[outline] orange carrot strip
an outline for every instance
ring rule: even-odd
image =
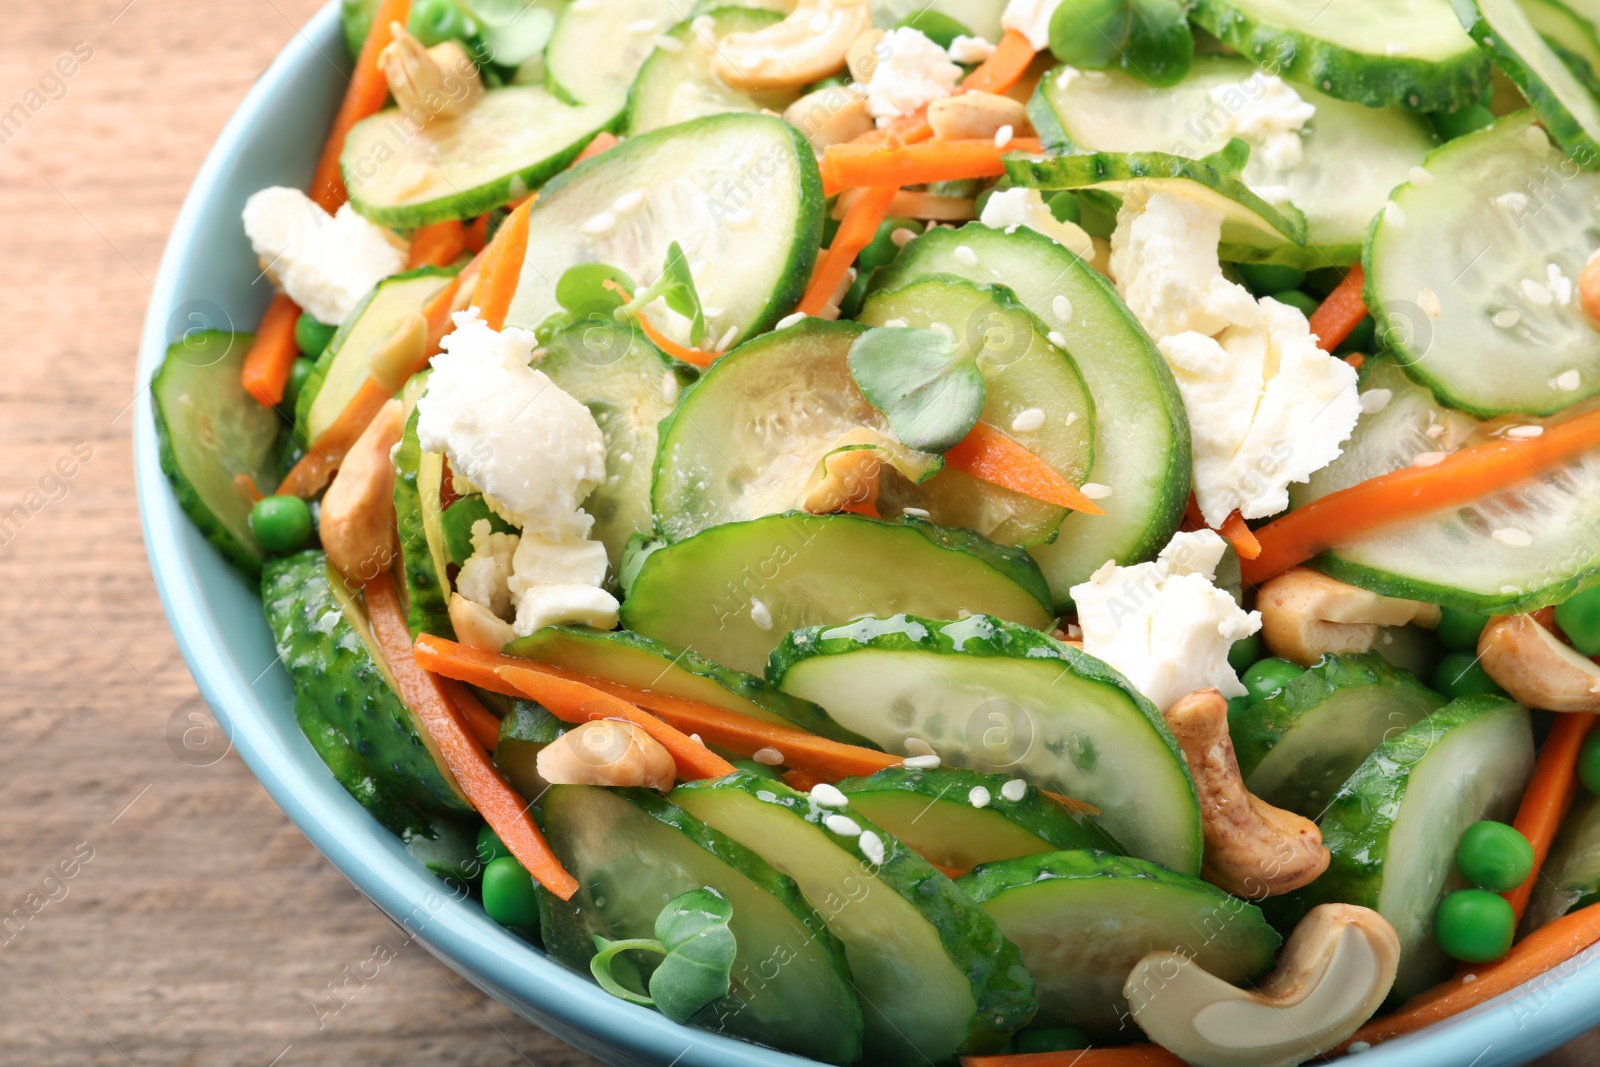
[[[310,196],[325,210],[332,214],[349,199],[340,165],[340,157],[349,131],[357,122],[380,111],[389,97],[389,87],[377,57],[393,39],[391,23],[407,24],[410,12],[411,0],[381,0],[373,16],[371,28],[356,60],[345,96],[336,115],[312,180]]]
[[[481,746],[473,739],[456,714],[456,704],[442,680],[419,667],[411,651],[411,638],[391,577],[385,571],[365,586],[365,600],[374,637],[387,662],[403,702],[415,713],[439,749],[445,763],[467,797],[515,857],[541,885],[565,901],[578,889],[578,882],[563,868],[529,814],[529,805],[503,780]]]
[[[455,261],[466,248],[466,229],[459,220],[450,220],[419,228],[412,236],[408,260],[408,269],[429,266],[444,267]]]
[[[620,143],[620,138],[609,132],[601,132],[582,150],[574,160],[574,164],[582,162],[606,151]]]
[[[1362,367],[1366,360],[1366,356],[1361,353],[1350,353],[1344,357],[1345,362],[1358,372]]]
[[[857,256],[873,239],[890,203],[899,190],[897,185],[868,188],[851,206],[841,221],[832,243],[823,256],[796,310],[809,315],[818,315],[826,308]]]
[[[678,344],[660,332],[642,311],[634,319],[650,341],[668,355],[701,368],[708,367],[724,353],[719,352],[703,351]]]
[[[482,251],[488,242],[487,230],[489,221],[489,213],[479,216],[464,227],[464,240],[467,249],[475,255]]]
[[[816,785],[821,783],[822,779],[818,778],[810,772],[798,769],[791,769],[784,772],[781,776],[782,780],[792,788],[800,792],[809,793]]]
[[[440,686],[452,704],[462,724],[481,746],[491,753],[497,748],[501,722],[482,703],[479,699],[460,683],[449,679],[439,679]]]
[[[1502,894],[1511,905],[1518,920],[1522,918],[1543,863],[1547,857],[1555,835],[1572,804],[1577,790],[1577,763],[1585,738],[1595,723],[1595,715],[1580,713],[1556,713],[1556,718],[1542,748],[1513,824],[1529,841],[1533,848],[1534,860],[1533,872],[1521,886]]]
[[[1318,336],[1318,347],[1331,353],[1360,323],[1368,313],[1363,294],[1364,272],[1361,264],[1355,264],[1339,284],[1314,311],[1309,319],[1311,331]]]
[[[264,497],[251,474],[241,473],[234,476],[234,484],[241,497],[249,501],[253,505]]]
[[[369,375],[331,426],[318,438],[284,478],[276,491],[278,495],[294,495],[309,499],[327,485],[345,456],[391,394],[373,379]]]
[[[689,736],[619,697],[582,682],[545,673],[526,665],[500,666],[495,673],[514,687],[523,695],[536,701],[565,722],[581,723],[602,719],[619,719],[638,726],[666,748],[676,763],[679,778],[689,780],[717,778],[734,772],[732,765]]]
[[[1165,1049],[1153,1044],[1139,1044],[1128,1046],[1067,1051],[983,1056],[962,1056],[960,1062],[963,1067],[1184,1067],[1184,1061]]]
[[[960,87],[965,91],[977,91],[1003,95],[1023,78],[1037,54],[1025,35],[1016,30],[1006,30],[989,57],[963,80]]]
[[[1042,146],[1037,138],[1015,138],[1003,147],[997,146],[989,137],[882,146],[848,143],[829,146],[824,152],[822,171],[826,195],[832,195],[847,188],[915,185],[957,179],[998,177],[1005,174],[1003,156],[1015,152],[1039,152]]]
[[[277,293],[269,304],[250,348],[245,357],[241,373],[241,384],[263,407],[272,407],[280,402],[295,360],[300,354],[295,337],[295,327],[301,312],[297,305],[285,295]]]
[[[1041,501],[1092,515],[1104,514],[1103,510],[1041,458],[992,425],[979,421],[965,438],[945,455],[945,464],[979,479]]]
[[[1243,561],[1244,577],[1255,585],[1336,545],[1342,544],[1385,526],[1417,520],[1444,509],[1458,507],[1538,476],[1600,445],[1600,411],[1591,411],[1549,426],[1540,437],[1531,439],[1498,439],[1458,451],[1431,467],[1405,467],[1324,496],[1255,531],[1262,550],[1258,558]]]
[[[503,222],[490,246],[484,251],[472,302],[479,308],[484,322],[495,330],[502,329],[514,295],[519,284],[527,251],[529,232],[529,214],[537,195],[521,203]]]
[[[1261,548],[1253,530],[1249,527],[1238,511],[1234,511],[1224,521],[1219,531],[1232,545],[1242,560],[1251,560],[1260,556]]]

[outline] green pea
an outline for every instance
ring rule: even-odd
[[[337,327],[325,324],[316,319],[308,313],[302,312],[296,322],[295,331],[295,338],[297,346],[303,355],[314,360],[322,354],[337,331]]]
[[[1496,893],[1476,888],[1453,891],[1440,902],[1435,918],[1434,930],[1436,941],[1446,954],[1461,961],[1475,963],[1489,962],[1504,956],[1511,946],[1515,928],[1515,916],[1511,905]]]
[[[1020,1054],[1081,1050],[1090,1047],[1089,1036],[1079,1027],[1068,1025],[1030,1027],[1017,1033],[1013,1040],[1013,1051]]]
[[[447,40],[463,39],[467,36],[466,20],[460,8],[449,0],[417,0],[413,7],[408,23],[408,30],[426,47],[432,47]]]
[[[1498,892],[1509,891],[1523,884],[1532,872],[1534,861],[1533,849],[1527,838],[1512,826],[1500,822],[1485,820],[1473,824],[1462,835],[1456,858],[1457,869],[1471,885]]]
[[[840,303],[840,317],[846,319],[853,319],[857,317],[865,300],[872,278],[877,271],[860,271]]]
[[[1448,141],[1491,125],[1494,120],[1493,114],[1486,106],[1475,104],[1463,107],[1453,112],[1436,112],[1430,116],[1435,130],[1441,139]]]
[[[928,8],[924,8],[901,20],[896,26],[916,29],[942,49],[948,49],[957,36],[972,36],[971,30],[963,23],[943,13]]]
[[[1271,657],[1259,660],[1246,669],[1241,679],[1252,700],[1261,700],[1276,694],[1287,684],[1304,673],[1302,667],[1280,658]]]
[[[485,867],[481,887],[484,909],[491,919],[505,926],[517,928],[532,928],[538,925],[537,895],[531,877],[515,858],[507,856],[494,859]]]
[[[1600,656],[1600,586],[1595,586],[1575,594],[1555,609],[1555,620],[1572,645],[1585,656]]]
[[[300,394],[311,374],[315,365],[312,359],[300,357],[293,362],[285,387],[283,397],[279,405],[280,409],[292,419]]]
[[[1286,290],[1299,290],[1306,280],[1306,273],[1296,268],[1273,264],[1236,264],[1235,267],[1246,286],[1259,296],[1277,293]]]
[[[510,851],[490,826],[486,823],[478,829],[476,845],[476,854],[479,861],[485,866],[497,859],[511,856]]]
[[[1358,352],[1367,353],[1373,352],[1376,341],[1376,327],[1373,318],[1369,315],[1362,319],[1337,348],[1336,353]]]
[[[1318,301],[1309,295],[1296,289],[1287,289],[1270,294],[1271,299],[1299,310],[1308,317],[1317,309]]]
[[[1479,694],[1504,692],[1487,674],[1477,660],[1475,652],[1465,651],[1449,652],[1441,658],[1432,678],[1432,689],[1452,699]]]
[[[1578,763],[1578,775],[1581,782],[1591,793],[1600,794],[1600,732],[1590,732],[1581,748]]]
[[[256,502],[251,509],[249,524],[258,541],[265,550],[271,553],[288,553],[299,549],[305,545],[311,536],[312,522],[309,507],[303,499],[295,496],[267,496]]]
[[[895,243],[894,234],[897,230],[908,230],[913,235],[922,233],[922,226],[914,219],[890,216],[884,219],[878,228],[873,238],[858,256],[856,264],[858,277],[890,262],[898,255],[901,246]]]
[[[1262,642],[1258,632],[1237,641],[1229,648],[1228,662],[1235,672],[1244,672],[1262,656]]]
[[[1440,622],[1436,632],[1442,644],[1451,651],[1470,651],[1476,649],[1479,637],[1489,617],[1445,606],[1441,608]]]

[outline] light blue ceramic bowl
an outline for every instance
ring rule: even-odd
[[[292,714],[289,676],[278,666],[254,585],[241,577],[204,541],[182,513],[159,468],[151,404],[142,390],[137,406],[136,462],[143,528],[156,582],[180,648],[201,690],[241,755],[285,813],[326,857],[388,915],[461,975],[524,1016],[608,1064],[695,1067],[796,1067],[809,1061],[674,1025],[654,1012],[615,1000],[489,921],[475,902],[458,902],[337,784],[301,735]],[[294,39],[255,85],[214,146],[186,200],[163,259],[142,338],[138,382],[147,386],[169,343],[191,328],[253,329],[270,296],[239,225],[240,211],[249,193],[272,184],[307,187],[324,130],[340,99],[348,64],[338,27],[337,3],[330,3]],[[1363,1054],[1366,1067],[1493,1067],[1523,1063],[1600,1022],[1600,976],[1590,955],[1451,1023]]]

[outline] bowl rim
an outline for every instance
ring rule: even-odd
[[[142,330],[135,394],[134,457],[141,526],[158,594],[183,657],[203,696],[242,758],[279,808],[324,857],[389,917],[452,969],[520,1014],[598,1058],[699,1067],[800,1067],[815,1061],[673,1023],[653,1011],[620,1001],[489,920],[476,904],[455,899],[342,789],[305,743],[298,753],[266,727],[267,707],[210,625],[205,591],[179,533],[188,522],[160,468],[152,403],[144,397],[169,345],[168,324],[184,296],[177,290],[184,260],[208,238],[199,225],[206,204],[229,193],[228,167],[280,93],[312,64],[348,62],[339,23],[339,0],[329,0],[290,40],[249,91],[206,156],[168,238]],[[1600,1022],[1600,971],[1590,966],[1600,955],[1599,945],[1560,967],[1453,1019],[1363,1052],[1361,1063],[1384,1067],[1420,1062],[1478,1067],[1523,1063]]]

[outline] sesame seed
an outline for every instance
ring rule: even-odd
[[[914,756],[923,755],[934,755],[935,751],[929,743],[922,739],[911,735],[904,740],[904,747],[909,754]]]
[[[1514,214],[1522,212],[1529,205],[1527,196],[1519,192],[1509,192],[1494,198],[1493,202],[1498,206]]]
[[[903,765],[909,769],[930,770],[938,768],[942,761],[938,755],[920,755],[908,757],[903,760]]]
[[[1420,187],[1424,187],[1432,185],[1435,180],[1431,174],[1424,168],[1420,166],[1413,166],[1408,173],[1408,177],[1411,184]]]
[[[1052,330],[1047,333],[1047,338],[1048,342],[1058,348],[1067,348],[1067,340],[1063,334],[1058,331]]]
[[[958,245],[954,250],[953,255],[957,262],[969,268],[977,266],[979,261],[977,254],[967,245]]]
[[[862,832],[861,827],[850,817],[840,814],[829,814],[822,821],[829,831],[841,836],[858,837]]]
[[[1010,779],[1002,785],[1000,791],[1002,798],[1013,803],[1021,801],[1025,797],[1028,783],[1021,779]]]
[[[914,507],[904,507],[902,513],[907,516],[927,520],[931,517],[931,513],[925,509]]]
[[[618,214],[627,214],[643,204],[644,196],[643,191],[635,190],[623,194],[614,201],[611,209]]]
[[[1558,303],[1566,307],[1571,304],[1573,293],[1573,284],[1557,264],[1551,263],[1547,265],[1547,286]]]
[[[1442,313],[1439,299],[1435,292],[1429,287],[1425,287],[1418,292],[1417,302],[1419,306],[1429,318],[1436,318]]]
[[[776,325],[776,329],[784,329],[796,325],[808,317],[807,313],[797,311],[779,320]]]
[[[760,600],[753,598],[751,602],[750,615],[752,621],[760,630],[769,631],[773,628],[773,620],[770,609]]]
[[[1059,294],[1052,298],[1051,306],[1055,317],[1063,323],[1070,322],[1072,316],[1073,308],[1070,299],[1064,295]]]
[[[848,799],[845,794],[831,783],[817,783],[811,790],[809,794],[810,799],[820,805],[832,808],[843,808],[848,806]]]
[[[752,759],[764,765],[773,766],[781,765],[784,760],[783,754],[778,749],[768,746],[756,750],[752,755]]]
[[[1461,981],[1463,985],[1472,983],[1476,981],[1478,977],[1476,974],[1467,974],[1462,977]]]
[[[1353,1054],[1356,1054],[1367,1051],[1371,1048],[1371,1043],[1363,1041],[1353,1041],[1347,1047],[1347,1051]]]
[[[1108,498],[1113,495],[1114,491],[1112,487],[1100,483],[1086,482],[1080,488],[1084,496],[1092,500],[1096,500]]]
[[[1015,433],[1029,433],[1034,432],[1042,428],[1046,420],[1046,415],[1043,409],[1035,407],[1026,409],[1018,413],[1011,422],[1011,430]]]
[[[723,222],[733,229],[742,229],[748,227],[754,220],[754,214],[750,208],[740,208],[729,213],[723,217]]]
[[[654,41],[655,46],[661,50],[670,53],[679,53],[683,51],[685,46],[683,40],[666,35],[658,35]]]
[[[883,325],[886,328],[907,328],[909,325],[908,321],[900,318],[892,318],[885,321]]]
[[[858,846],[863,855],[874,865],[882,865],[885,855],[884,841],[875,833],[871,831],[863,831],[858,838]]]
[[[1558,390],[1569,392],[1577,390],[1581,383],[1581,377],[1577,369],[1569,369],[1555,377],[1551,384]]]
[[[624,29],[630,35],[654,34],[659,28],[659,24],[656,19],[644,18],[631,23]]]
[[[721,317],[726,312],[723,307],[715,305],[704,305],[702,308],[702,314],[707,319],[713,319]]]
[[[1384,51],[1387,56],[1400,56],[1406,54],[1409,49],[1407,44],[1400,42],[1390,42],[1385,45]]]
[[[698,744],[704,746],[705,743],[702,738],[698,733],[690,733],[690,738]]]
[[[616,224],[616,218],[614,214],[603,211],[593,216],[583,224],[581,231],[585,236],[602,236],[612,231]]]
[[[1360,408],[1363,413],[1374,414],[1383,411],[1392,400],[1392,391],[1388,389],[1376,388],[1360,394]]]
[[[1500,528],[1492,531],[1490,536],[1497,542],[1514,547],[1526,547],[1532,544],[1532,536],[1526,531],[1516,528]]]
[[[668,404],[674,404],[678,398],[680,390],[678,379],[672,371],[666,371],[662,377],[661,392],[664,401]]]
[[[1537,306],[1550,306],[1553,302],[1553,296],[1550,290],[1544,285],[1532,279],[1525,278],[1518,281],[1519,288],[1525,298]]]
[[[717,351],[725,351],[730,348],[738,334],[738,327],[735,325],[730,327],[719,339],[717,346]]]
[[[994,143],[997,148],[1004,148],[1013,139],[1014,129],[1012,125],[1008,124],[1000,127],[996,132],[994,138]]]
[[[942,334],[950,340],[955,342],[956,336],[954,331],[947,323],[936,321],[929,324],[931,329]]]
[[[917,236],[915,232],[903,227],[894,229],[889,237],[891,241],[897,248],[902,248],[913,239]]]
[[[983,808],[988,806],[992,798],[989,790],[982,786],[975,786],[968,793],[968,803],[975,808]]]
[[[1516,325],[1520,320],[1520,313],[1513,309],[1505,309],[1494,314],[1491,318],[1492,325],[1502,329],[1508,329]]]
[[[1537,425],[1521,425],[1511,427],[1505,431],[1505,436],[1517,439],[1530,439],[1540,437],[1544,432],[1544,427]]]
[[[1450,453],[1439,451],[1417,453],[1412,460],[1411,467],[1431,467],[1443,461]]]
[[[778,799],[776,794],[767,790],[758,790],[755,794],[758,800],[768,803],[776,803]]]
[[[1390,201],[1385,204],[1383,211],[1384,220],[1396,228],[1402,228],[1405,224],[1405,213],[1396,202]]]

